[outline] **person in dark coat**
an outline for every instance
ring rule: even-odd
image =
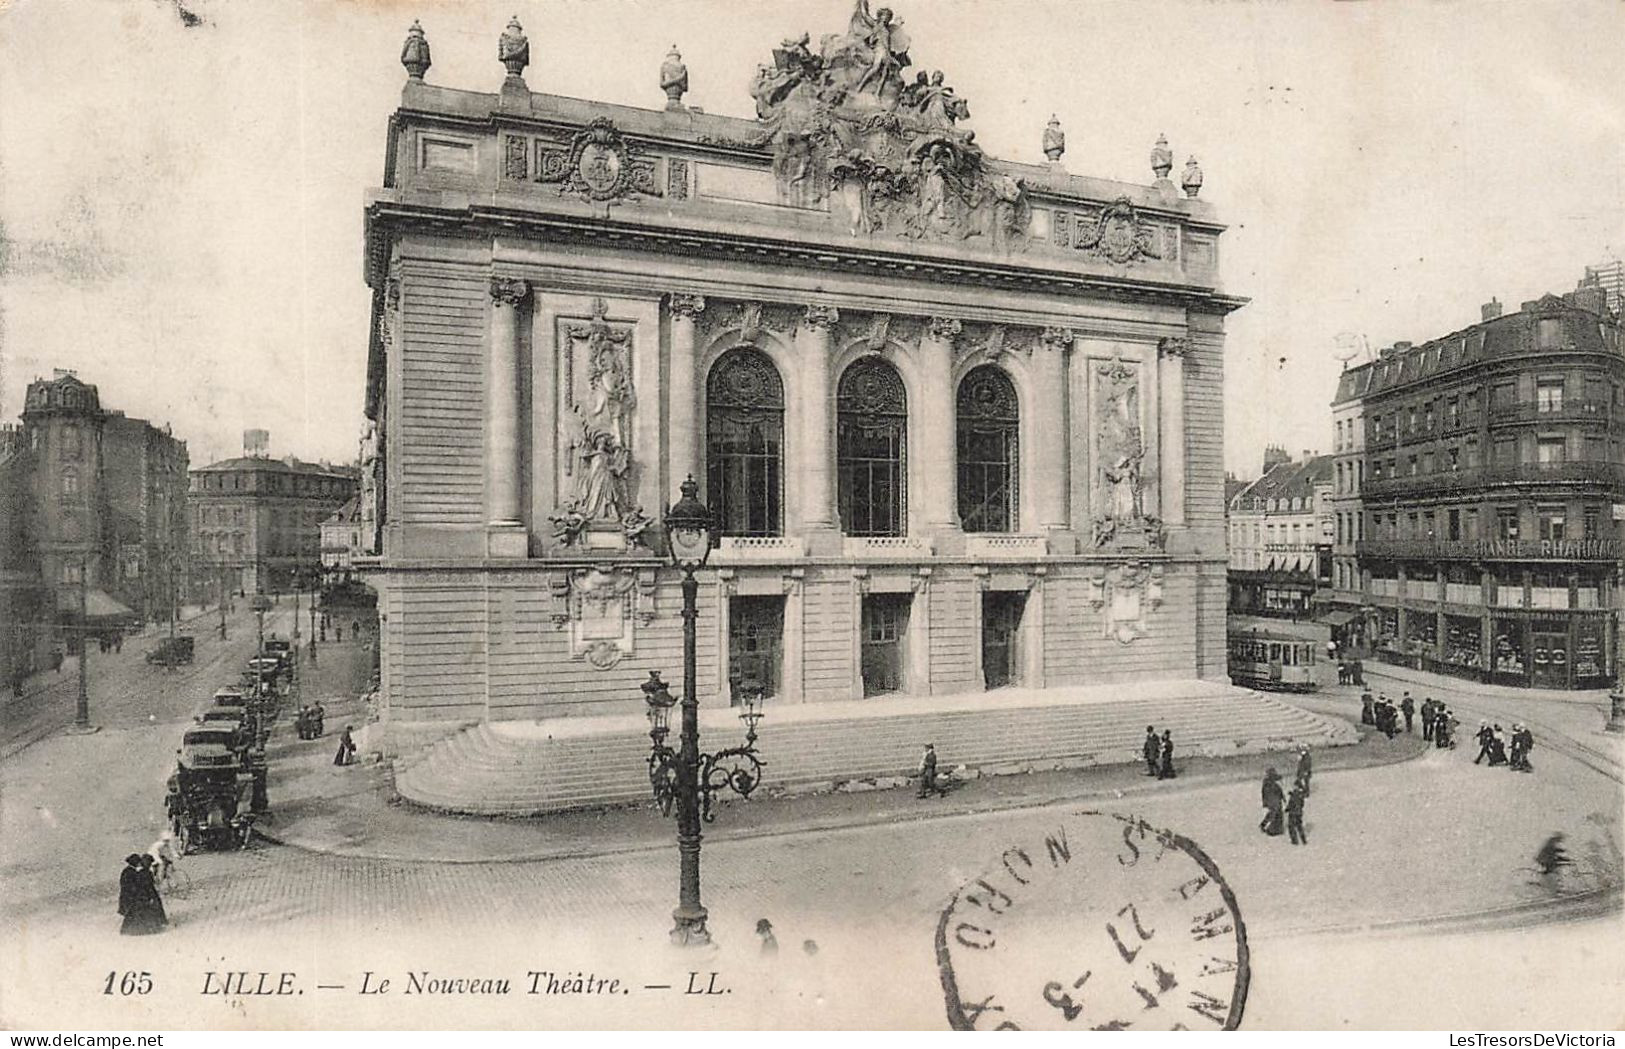
[[[1436,709],[1436,703],[1430,697],[1425,699],[1420,709],[1424,741],[1431,741],[1433,737],[1434,720]]]
[[[1405,732],[1408,734],[1413,732],[1413,720],[1416,708],[1412,699],[1407,692],[1400,705],[1400,709],[1403,715],[1405,723]]]
[[[1154,726],[1148,725],[1142,749],[1142,753],[1147,766],[1147,775],[1156,776],[1158,772],[1161,748],[1161,742],[1155,731]]]
[[[1368,691],[1362,693],[1362,701],[1361,724],[1366,725],[1376,725],[1374,697]]]
[[[342,733],[335,758],[334,764],[340,766],[346,766],[352,763],[357,749],[352,738],[352,726],[346,726]]]
[[[1490,755],[1493,734],[1487,722],[1481,722],[1480,728],[1474,736],[1480,748],[1478,753],[1473,762],[1476,766]]]
[[[778,946],[771,923],[765,918],[761,918],[756,925],[756,932],[760,940],[760,953],[764,956],[776,956],[778,952]]]
[[[160,932],[167,924],[167,917],[152,873],[151,858],[139,853],[131,853],[126,860],[126,867],[121,873],[118,913],[123,916],[120,932],[125,935],[142,935]]]
[[[1275,768],[1271,767],[1266,770],[1262,786],[1261,798],[1265,814],[1259,825],[1260,832],[1276,837],[1282,833],[1284,796],[1279,774]]]
[[[919,775],[919,784],[916,797],[925,798],[929,792],[934,792],[941,796],[946,796],[946,790],[938,783],[937,768],[938,761],[933,744],[927,743],[924,749],[918,771]]]
[[[1533,747],[1533,736],[1526,726],[1519,724],[1515,724],[1512,739],[1512,755],[1511,765],[1514,770],[1525,772],[1533,772],[1532,766],[1528,760],[1528,756]]]
[[[1299,751],[1299,757],[1295,772],[1295,785],[1303,790],[1306,797],[1310,792],[1310,782],[1312,775],[1312,760],[1308,744],[1300,744]]]
[[[1171,737],[1171,731],[1165,729],[1161,737],[1160,764],[1158,775],[1159,779],[1175,778],[1176,774],[1173,764],[1173,745]]]
[[[1307,844],[1307,837],[1303,823],[1303,817],[1306,792],[1296,785],[1288,797],[1285,808],[1287,828],[1292,845]]]

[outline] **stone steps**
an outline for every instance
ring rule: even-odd
[[[914,771],[923,742],[934,741],[945,769],[962,766],[987,774],[1139,762],[1145,724],[1173,730],[1178,757],[1229,755],[1295,747],[1300,742],[1329,746],[1355,741],[1352,725],[1321,717],[1268,696],[1215,685],[1203,694],[1162,697],[1151,694],[1111,701],[1065,702],[890,714],[879,700],[858,715],[820,719],[815,715],[761,723],[758,751],[766,765],[765,792],[838,787],[906,777]],[[611,728],[589,735],[526,737],[485,722],[455,733],[411,760],[396,762],[396,790],[408,801],[435,809],[476,814],[524,815],[646,800],[649,794],[646,760],[650,742],[636,719],[623,719]],[[743,743],[743,724],[702,728],[702,748],[716,749]]]

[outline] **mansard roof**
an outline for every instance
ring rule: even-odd
[[[1616,322],[1550,294],[1525,303],[1519,312],[1497,317],[1415,346],[1387,351],[1379,359],[1343,371],[1334,405],[1353,399],[1378,395],[1478,363],[1553,352],[1621,353],[1621,330]],[[1556,349],[1541,349],[1537,342],[1537,327],[1540,320],[1560,320],[1561,330]]]

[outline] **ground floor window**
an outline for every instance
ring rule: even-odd
[[[1575,684],[1581,684],[1584,679],[1595,679],[1606,678],[1609,674],[1605,653],[1605,635],[1607,624],[1605,619],[1588,617],[1577,621],[1574,650],[1572,661]]]
[[[1444,656],[1445,662],[1461,667],[1478,667],[1481,663],[1481,640],[1482,634],[1480,622],[1477,618],[1446,615],[1446,640]]]
[[[1009,592],[995,591],[982,594],[982,650],[984,683],[988,690],[1019,683],[1022,677],[1022,622],[1027,596],[1025,592]]]
[[[784,611],[784,598],[780,596],[731,597],[729,607],[729,681],[732,704],[739,705],[745,695],[758,692],[765,697],[772,697],[780,692]]]
[[[1414,652],[1432,651],[1437,642],[1437,623],[1435,614],[1422,612],[1410,612],[1407,617],[1407,632],[1410,650]]]
[[[901,691],[906,687],[906,653],[911,594],[874,594],[863,598],[860,645],[860,672],[865,696]]]
[[[1497,673],[1523,675],[1526,671],[1525,658],[1525,635],[1524,624],[1517,620],[1495,620],[1493,626],[1492,657],[1492,669]]]

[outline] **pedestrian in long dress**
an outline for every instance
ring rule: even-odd
[[[346,766],[352,763],[357,748],[352,738],[352,727],[347,725],[342,732],[334,762],[338,766]]]
[[[1266,770],[1262,786],[1261,799],[1266,814],[1259,824],[1260,831],[1272,836],[1279,836],[1282,832],[1284,794],[1280,781],[1280,776],[1275,768],[1271,767]]]
[[[1171,731],[1165,729],[1161,737],[1160,764],[1158,775],[1159,779],[1175,778],[1176,774],[1173,763],[1173,743],[1171,737]]]
[[[1376,725],[1375,714],[1374,698],[1370,692],[1363,692],[1361,698],[1362,702],[1361,725]]]
[[[167,924],[167,918],[153,877],[150,858],[140,853],[132,853],[127,857],[125,869],[121,872],[119,906],[118,911],[124,918],[120,931],[123,935],[144,935],[160,932]]]

